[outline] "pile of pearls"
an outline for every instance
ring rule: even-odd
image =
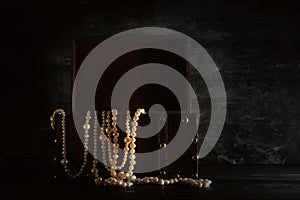
[[[126,126],[126,136],[124,140],[125,145],[124,148],[124,156],[120,166],[117,165],[118,153],[118,146],[119,148],[118,139],[119,134],[117,131],[117,110],[102,112],[102,125],[101,125],[99,138],[97,139],[98,125],[98,118],[96,110],[94,113],[94,153],[93,165],[91,172],[94,176],[96,186],[107,186],[126,187],[130,187],[136,184],[168,185],[177,184],[183,184],[198,188],[209,188],[212,182],[210,179],[203,179],[181,178],[181,177],[170,179],[162,179],[158,177],[151,177],[137,178],[133,173],[134,165],[136,164],[135,157],[135,150],[136,132],[138,124],[139,116],[146,113],[144,109],[137,109],[132,120],[130,130],[130,111],[127,111],[127,116],[125,124]],[[66,136],[65,117],[66,115],[63,109],[56,109],[50,118],[52,130],[55,128],[55,115],[58,114],[62,115],[62,119],[61,123],[62,127],[62,158],[61,162],[68,176],[72,178],[75,178],[81,175],[87,163],[88,157],[88,145],[90,124],[89,124],[91,117],[90,111],[87,111],[86,120],[83,126],[84,132],[84,146],[83,163],[77,174],[71,174],[68,164],[66,146]],[[112,177],[105,179],[99,176],[97,165],[98,164],[97,149],[98,139],[101,141],[101,146],[103,161],[103,163]],[[120,170],[124,167],[127,160],[129,156],[129,167],[127,172],[122,171],[118,172],[115,170]],[[112,167],[108,167],[107,160],[107,156],[109,162]],[[110,120],[110,115],[112,114],[112,120]],[[105,133],[107,133],[107,138],[105,134]],[[113,146],[111,147],[111,142]]]

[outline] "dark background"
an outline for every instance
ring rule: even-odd
[[[2,179],[10,182],[23,181],[27,179],[41,181],[51,175],[51,144],[49,117],[53,110],[60,107],[70,112],[71,98],[71,73],[72,43],[73,39],[100,36],[106,38],[114,34],[133,28],[148,26],[166,27],[186,34],[198,41],[209,53],[219,68],[225,84],[228,98],[228,111],[226,123],[221,137],[213,151],[201,162],[205,164],[300,164],[300,78],[300,2],[296,0],[277,1],[273,0],[251,1],[228,0],[210,1],[128,1],[124,2],[88,0],[66,1],[53,0],[36,2],[24,1],[10,1],[1,6],[1,31],[3,35],[1,39],[1,88],[2,110],[1,121],[2,127],[0,144],[1,168]],[[191,70],[191,82],[197,88],[197,75]]]

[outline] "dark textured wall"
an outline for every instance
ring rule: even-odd
[[[246,1],[230,0],[208,1],[131,1],[124,3],[88,0],[66,2],[54,1],[35,3],[11,3],[5,6],[6,11],[3,15],[5,29],[2,48],[5,50],[1,83],[4,102],[2,120],[4,124],[5,139],[1,141],[2,166],[9,166],[21,159],[47,168],[51,144],[50,138],[49,116],[54,109],[60,107],[70,111],[71,99],[71,73],[72,39],[97,36],[106,37],[128,29],[146,26],[154,26],[170,28],[185,33],[199,42],[208,52],[216,63],[224,80],[228,98],[228,111],[226,123],[221,137],[215,148],[202,162],[207,163],[256,164],[300,164],[300,92],[300,22],[300,1]],[[191,71],[192,84],[197,88],[200,100],[202,95],[196,74]]]

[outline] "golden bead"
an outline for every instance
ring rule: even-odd
[[[135,150],[134,149],[130,149],[130,153],[135,153]]]
[[[130,147],[134,149],[136,146],[133,142],[132,144],[131,142]]]
[[[135,121],[134,121],[130,124],[133,126],[137,126],[139,124]]]
[[[164,170],[160,170],[160,174],[162,175],[166,175],[166,171]]]
[[[97,174],[98,173],[98,169],[97,168],[93,168],[92,170],[91,168],[91,173],[93,174]],[[81,169],[80,170],[81,172]]]
[[[57,139],[54,139],[54,143],[57,143]]]
[[[117,175],[116,171],[115,171],[111,169],[111,173],[110,173],[112,177],[113,175],[113,177]]]
[[[128,144],[129,143],[131,142],[131,138],[129,137],[125,137],[124,140],[124,142]]]
[[[198,143],[199,141],[199,140],[196,136],[193,141],[193,143]]]
[[[107,127],[105,131],[109,134],[112,132],[112,128],[111,127]]]
[[[120,172],[118,175],[119,178],[121,179],[125,179],[126,178],[126,174],[124,172]]]
[[[120,133],[117,132],[113,133],[114,138],[115,137],[118,137],[120,135],[118,134]]]
[[[98,163],[98,160],[93,160],[93,163],[96,164]]]
[[[126,147],[124,147],[124,151],[127,152],[129,151],[129,149],[126,145]]]
[[[166,143],[162,143],[161,145],[160,143],[160,148],[166,148],[167,144],[166,146]]]
[[[54,122],[51,122],[51,128],[54,129],[55,127],[54,126]]]
[[[136,133],[134,132],[131,133],[131,134],[133,138],[136,137]]]
[[[65,159],[62,159],[61,162],[62,165],[65,165],[69,162]]]
[[[195,155],[197,156],[192,156],[192,159],[195,160],[199,160],[200,159],[199,155]]]

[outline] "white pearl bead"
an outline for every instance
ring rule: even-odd
[[[84,131],[85,130],[89,130],[90,129],[90,125],[87,123],[86,122],[83,126]]]
[[[208,180],[206,182],[205,180],[203,184],[204,188],[208,188],[210,186],[211,182],[212,181]]]
[[[164,185],[164,180],[162,179],[160,179],[159,183],[161,184],[159,185]]]
[[[213,182],[211,180],[208,180],[207,184],[209,185]]]
[[[134,166],[130,165],[129,168],[129,169],[131,172],[134,168]]]
[[[131,180],[134,181],[136,180],[136,176],[134,175],[132,175]]]
[[[121,186],[123,183],[122,179],[121,181],[118,181],[118,185]]]

